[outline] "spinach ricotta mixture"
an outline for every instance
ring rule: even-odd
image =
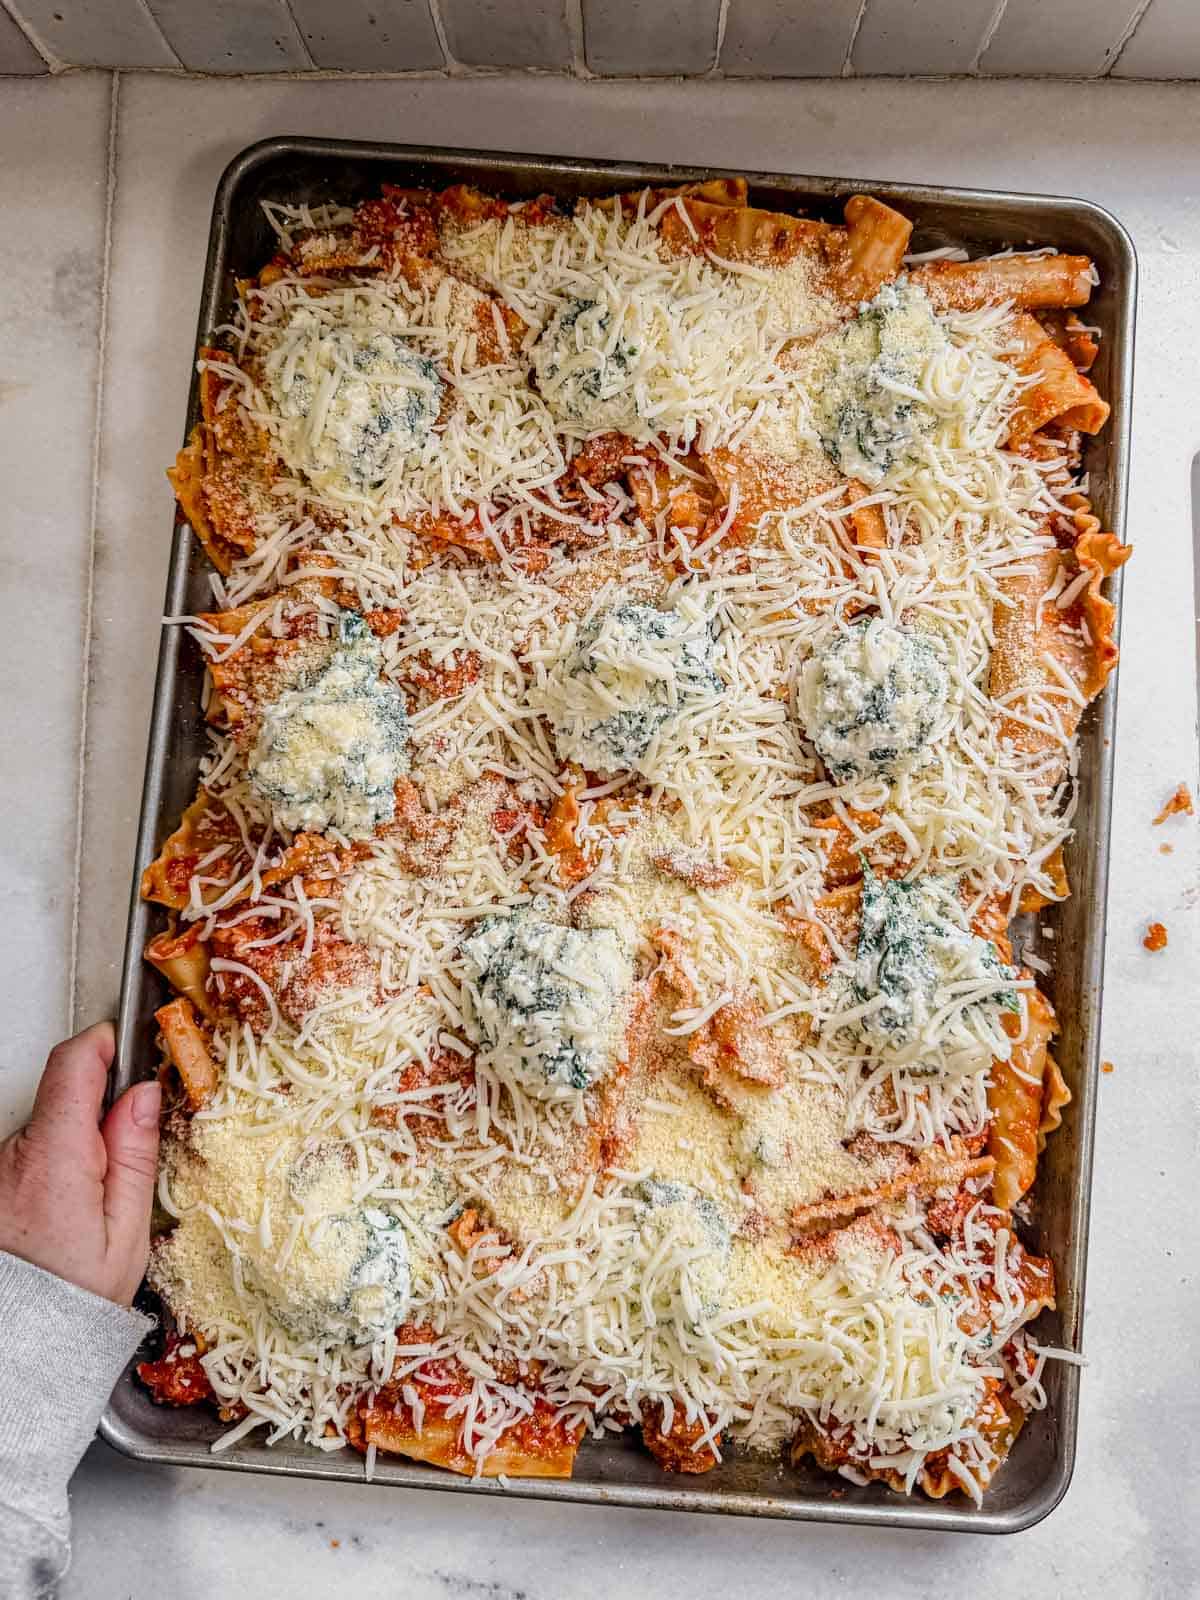
[[[833,777],[839,783],[875,778],[891,781],[922,766],[928,758],[932,739],[946,709],[950,679],[932,637],[876,619],[858,621],[836,636],[805,663],[799,678],[798,708],[809,737]]]
[[[863,303],[856,318],[822,343],[815,354],[809,381],[815,426],[824,450],[842,471],[870,486],[876,486],[898,462],[911,456],[913,442],[932,431],[937,415],[918,393],[928,362],[949,345],[924,292],[903,279],[883,287],[872,301]]]
[[[290,830],[335,828],[350,837],[366,837],[395,814],[395,781],[409,769],[409,722],[403,694],[381,680],[382,648],[361,616],[350,611],[341,616],[338,642],[326,666],[287,690],[265,708],[259,734],[247,764],[251,785],[269,802],[277,821]]]
[[[729,1223],[713,1200],[687,1184],[672,1180],[646,1179],[635,1190],[642,1247],[651,1262],[667,1266],[675,1283],[672,1292],[678,1293],[693,1320],[716,1313],[722,1302],[732,1239]]]
[[[266,364],[266,385],[279,425],[281,452],[286,462],[319,488],[333,493],[368,493],[381,489],[403,463],[426,443],[440,411],[445,386],[434,366],[398,334],[328,327],[310,308],[302,307],[294,313]]]
[[[559,756],[597,773],[633,770],[649,776],[658,744],[683,720],[717,705],[725,687],[714,668],[720,652],[712,627],[701,609],[684,595],[673,610],[665,610],[649,604],[622,603],[596,616],[580,630],[573,647],[548,675],[543,706],[552,723]]]
[[[533,347],[532,362],[539,390],[552,412],[584,426],[590,432],[633,427],[639,415],[632,373],[636,353],[634,346],[622,338],[612,311],[600,300],[574,299],[561,306],[552,316]]]
[[[276,1283],[272,1306],[280,1322],[300,1337],[367,1342],[384,1336],[405,1320],[411,1303],[412,1271],[407,1234],[398,1218],[382,1209],[368,1207],[323,1218],[311,1228],[307,1253],[333,1265],[327,1298],[314,1297],[309,1293],[289,1295],[286,1281]]]
[[[412,1262],[407,1234],[399,1216],[379,1207],[354,1205],[355,1169],[345,1163],[343,1148],[324,1143],[306,1152],[286,1171],[285,1194],[268,1229],[243,1236],[246,1277],[283,1327],[297,1339],[328,1343],[346,1339],[362,1343],[381,1337],[404,1321],[412,1300]],[[284,1248],[287,1237],[292,1236],[291,1249]]]
[[[849,1006],[875,1003],[850,1026],[869,1048],[883,1055],[917,1060],[927,1052],[935,1069],[940,1062],[965,1067],[1008,1055],[1010,1047],[999,1023],[1000,1012],[1019,1013],[1018,970],[1002,962],[994,944],[972,932],[954,879],[930,875],[909,880],[881,879],[864,862],[859,943],[846,1001]]]
[[[556,1097],[563,1091],[583,1091],[609,1073],[623,1046],[626,996],[633,980],[632,956],[613,929],[605,927],[578,929],[543,919],[536,904],[511,916],[487,918],[463,944],[463,1016],[467,1034],[482,1049],[485,1062],[538,1096]]]

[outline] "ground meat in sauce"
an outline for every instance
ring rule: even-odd
[[[688,1422],[678,1407],[669,1430],[663,1431],[664,1408],[659,1402],[645,1402],[642,1407],[642,1436],[644,1445],[664,1470],[687,1474],[700,1474],[712,1470],[719,1462],[711,1444],[699,1442],[712,1425],[707,1418]]]

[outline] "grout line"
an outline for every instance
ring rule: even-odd
[[[714,51],[711,65],[705,73],[696,75],[707,79],[715,79],[720,71],[720,65],[728,19],[729,9],[731,0],[720,0],[718,11]]]
[[[1195,702],[1197,706],[1197,739],[1200,739],[1200,451],[1192,457],[1192,469],[1189,476],[1190,496],[1192,503],[1192,584],[1195,596]]]
[[[51,74],[56,74],[67,68],[68,64],[59,57],[41,40],[33,26],[10,5],[7,0],[0,0],[0,8],[5,11],[36,52],[45,62]]]
[[[169,52],[180,68],[185,70],[183,61],[165,32],[157,17],[151,8],[148,0],[136,0],[137,6],[146,16]],[[114,71],[119,72],[124,69],[114,65]]]
[[[209,72],[178,67],[102,67],[65,64],[51,68],[50,74],[0,73],[0,83],[26,83],[118,72],[125,78],[160,78],[184,82],[205,83],[406,82],[460,82],[473,79],[553,79],[622,85],[705,84],[748,85],[837,83],[849,77],[860,83],[919,84],[984,82],[1002,84],[1024,83],[1081,86],[1111,81],[1115,85],[1150,85],[1194,89],[1200,84],[1200,74],[1175,77],[1136,76],[1109,78],[1110,68],[1101,73],[1010,72],[980,74],[977,79],[967,72],[917,74],[855,73],[847,60],[848,71],[811,77],[764,73],[727,76],[720,72],[661,75],[625,75],[599,77],[583,67],[468,67],[455,62],[452,69],[360,70],[330,68],[288,69],[254,72]],[[1153,0],[1147,1],[1135,20],[1139,21]],[[1128,35],[1122,35],[1121,48],[1128,42]]]
[[[1111,58],[1103,72],[1105,76],[1111,75],[1150,7],[1153,0],[1138,0],[1124,32],[1119,36],[1112,49]]]
[[[112,72],[106,166],[106,184],[97,342],[97,367],[92,447],[92,477],[86,590],[83,624],[83,669],[80,703],[80,724],[78,753],[75,864],[68,967],[68,1006],[71,1031],[75,1031],[78,975],[81,882],[84,840],[85,775],[88,749],[88,723],[98,529],[101,434],[104,406],[113,229],[116,190],[121,71]]]
[[[438,42],[443,54],[444,62],[443,75],[450,76],[465,72],[470,72],[474,69],[461,67],[452,54],[449,48],[445,27],[438,0],[427,0],[428,9]]]
[[[1196,644],[1197,737],[1200,741],[1200,452],[1192,459],[1190,475],[1190,503],[1193,538],[1193,573]]]
[[[590,79],[592,75],[587,65],[586,56],[582,0],[564,0],[564,11],[571,53],[570,71],[573,76],[583,79]]]
[[[854,48],[864,22],[869,0],[860,0],[860,4],[846,49],[839,75],[840,78],[848,78],[854,75],[852,60]]]
[[[967,69],[969,74],[977,76],[982,75],[982,61],[998,30],[1008,5],[1008,0],[998,0],[990,20],[983,32],[978,49],[975,53]]]
[[[723,48],[728,22],[731,0],[721,0],[718,19],[717,40],[717,56],[718,62]]]
[[[281,0],[283,8],[310,68],[315,68],[316,64],[307,40],[296,18],[292,7],[291,0]]]

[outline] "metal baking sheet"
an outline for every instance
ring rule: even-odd
[[[940,1502],[898,1496],[881,1485],[859,1487],[816,1470],[735,1454],[710,1474],[687,1480],[666,1475],[631,1437],[583,1443],[572,1480],[512,1480],[507,1489],[381,1454],[374,1473],[375,1483],[495,1495],[949,1531],[1012,1533],[1031,1526],[1052,1511],[1069,1486],[1075,1456],[1080,1374],[1075,1364],[1051,1363],[1047,1370],[1048,1409],[1032,1416],[979,1510],[960,1498]],[[1080,1348],[1098,1059],[1116,696],[1112,684],[1081,725],[1078,828],[1068,855],[1073,897],[1040,919],[1054,929],[1051,994],[1062,1023],[1058,1057],[1074,1098],[1041,1163],[1028,1234],[1036,1249],[1053,1257],[1059,1277],[1059,1310],[1039,1325],[1047,1341]],[[198,334],[204,344],[229,313],[236,277],[253,275],[272,252],[273,240],[259,201],[352,203],[377,193],[381,182],[437,187],[466,182],[512,197],[549,191],[570,197],[723,175],[716,170],[594,161],[277,136],[246,149],[225,171],[215,198]],[[751,172],[751,203],[839,221],[844,197],[863,190],[893,203],[915,222],[914,250],[954,244],[977,254],[1035,243],[1092,256],[1102,281],[1087,314],[1104,332],[1094,379],[1114,410],[1108,427],[1086,447],[1092,498],[1105,524],[1121,534],[1125,514],[1136,280],[1134,247],[1122,225],[1103,208],[1078,199]],[[137,898],[138,878],[193,795],[203,738],[200,654],[179,628],[167,628],[161,640],[123,973],[114,1092],[156,1070],[154,1009],[167,998],[161,978],[140,959],[147,939],[162,926],[163,912]],[[140,1460],[325,1479],[364,1480],[363,1459],[348,1449],[326,1454],[287,1441],[269,1449],[252,1437],[215,1456],[209,1446],[223,1428],[205,1408],[157,1408],[133,1379],[131,1363],[100,1422],[101,1435],[116,1448]],[[206,561],[186,524],[175,528],[165,614],[191,613],[210,603]],[[197,383],[193,376],[186,428],[198,419]]]

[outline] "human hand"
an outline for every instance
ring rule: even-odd
[[[160,1085],[155,1081],[139,1083],[125,1092],[100,1122],[100,1110],[115,1047],[112,1024],[103,1021],[55,1047],[48,1058],[28,1124],[0,1145],[0,1248],[82,1288],[129,1306],[145,1272],[159,1135]]]

